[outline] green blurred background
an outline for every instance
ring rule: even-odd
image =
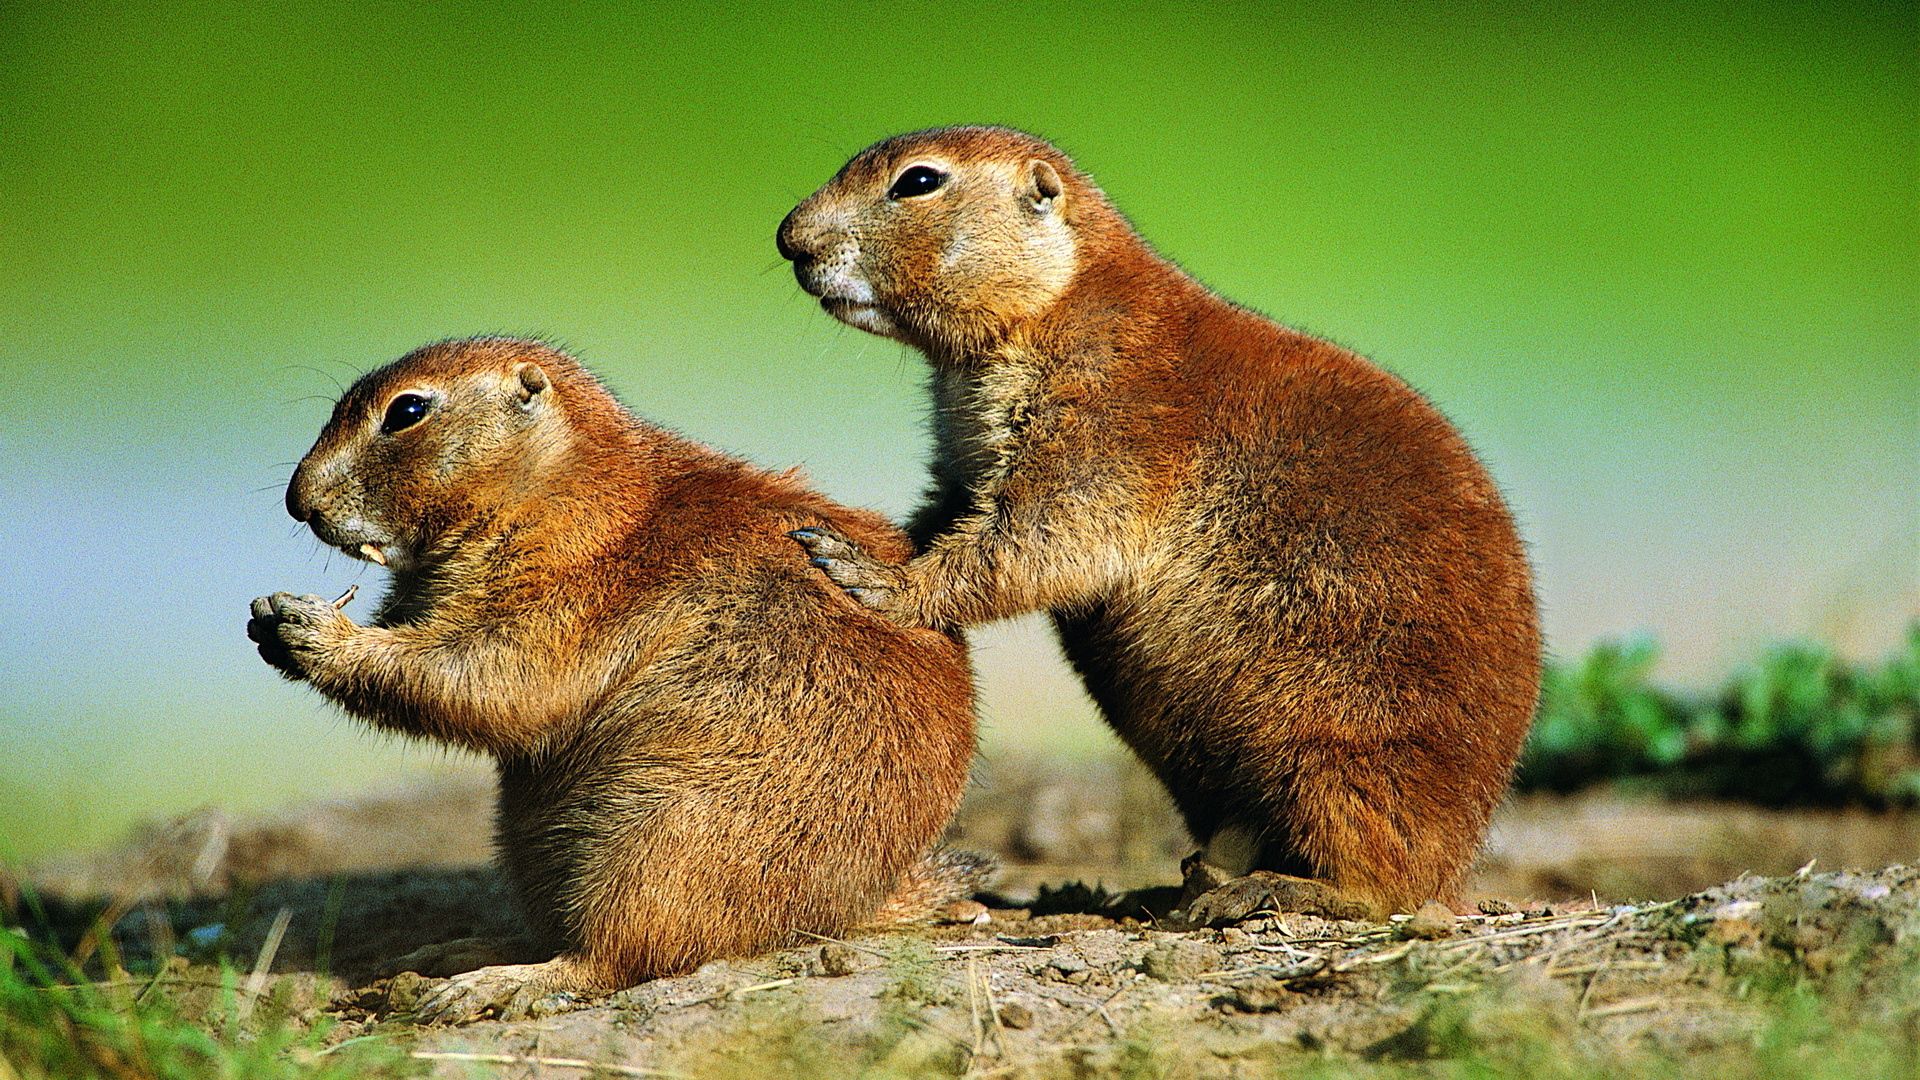
[[[1369,353],[1439,401],[1482,451],[1509,492],[1534,550],[1552,648],[1571,655],[1599,636],[1648,629],[1665,640],[1668,678],[1706,679],[1766,638],[1815,634],[1858,656],[1884,652],[1920,606],[1920,41],[1914,6],[1623,6],[1552,15],[1532,7],[1124,6],[948,3],[797,5],[733,18],[706,5],[267,6],[0,4],[0,857],[111,838],[134,821],[207,802],[259,808],[471,763],[376,738],[266,670],[241,633],[248,598],[278,588],[327,593],[381,574],[323,550],[284,516],[279,490],[350,376],[432,338],[489,331],[548,334],[577,349],[644,415],[776,467],[800,462],[834,496],[900,514],[913,504],[926,445],[920,362],[898,346],[837,326],[797,290],[771,245],[781,215],[868,141],[915,126],[986,121],[1030,127],[1073,152],[1157,246],[1229,296]],[[1029,620],[978,635],[988,750],[1097,751],[1106,738],[1041,630]]]

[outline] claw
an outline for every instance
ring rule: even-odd
[[[448,979],[426,996],[414,1010],[414,1019],[420,1023],[465,1023],[491,1015],[503,1018],[515,1018],[526,1014],[533,1003],[567,992],[567,986],[552,983],[553,961],[546,964],[483,967]]]
[[[456,976],[445,981],[420,1002],[414,1011],[415,1021],[424,1024],[443,1022],[456,1023],[478,1018],[485,1010],[485,1005],[475,1009],[470,1002],[456,1013],[456,1008],[467,995],[460,976]]]
[[[808,528],[795,531],[789,535],[815,556],[838,557],[844,558],[864,555],[858,547],[843,537],[822,529]]]
[[[1225,881],[1194,898],[1187,906],[1188,923],[1195,927],[1228,925],[1258,916],[1294,912],[1334,919],[1367,920],[1373,916],[1370,906],[1345,895],[1325,882],[1255,869],[1244,876]]]

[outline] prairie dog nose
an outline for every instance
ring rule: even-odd
[[[297,469],[289,483],[285,495],[285,504],[288,512],[297,522],[306,523],[312,516],[313,510],[307,489],[308,485],[304,481],[304,467]]]
[[[814,248],[818,239],[816,232],[801,223],[801,207],[797,207],[784,218],[776,232],[776,247],[783,259],[802,264],[815,258]]]

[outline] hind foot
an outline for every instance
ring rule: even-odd
[[[1341,920],[1366,921],[1377,917],[1371,905],[1351,898],[1328,883],[1258,869],[1236,879],[1195,858],[1186,863],[1186,882],[1182,905],[1188,924],[1195,927],[1225,926],[1261,915],[1297,913]]]
[[[520,938],[465,937],[427,945],[413,950],[384,965],[380,970],[381,976],[391,976],[408,970],[430,978],[443,978],[489,966],[527,963],[543,956],[551,956],[556,950],[550,946],[543,951],[535,942]]]
[[[565,956],[543,963],[485,967],[454,976],[432,991],[414,1012],[418,1023],[463,1023],[484,1018],[515,1019],[566,1011],[615,989],[583,975],[578,961]]]

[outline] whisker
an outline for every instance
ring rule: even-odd
[[[303,371],[319,375],[334,384],[342,397],[346,394],[346,388],[335,374],[315,366],[302,364],[288,364],[283,366],[283,370],[294,370]]]
[[[853,151],[847,149],[844,140],[844,136],[836,134],[834,128],[822,121],[814,120],[814,129],[802,136],[808,141],[834,152],[843,162],[853,157]]]

